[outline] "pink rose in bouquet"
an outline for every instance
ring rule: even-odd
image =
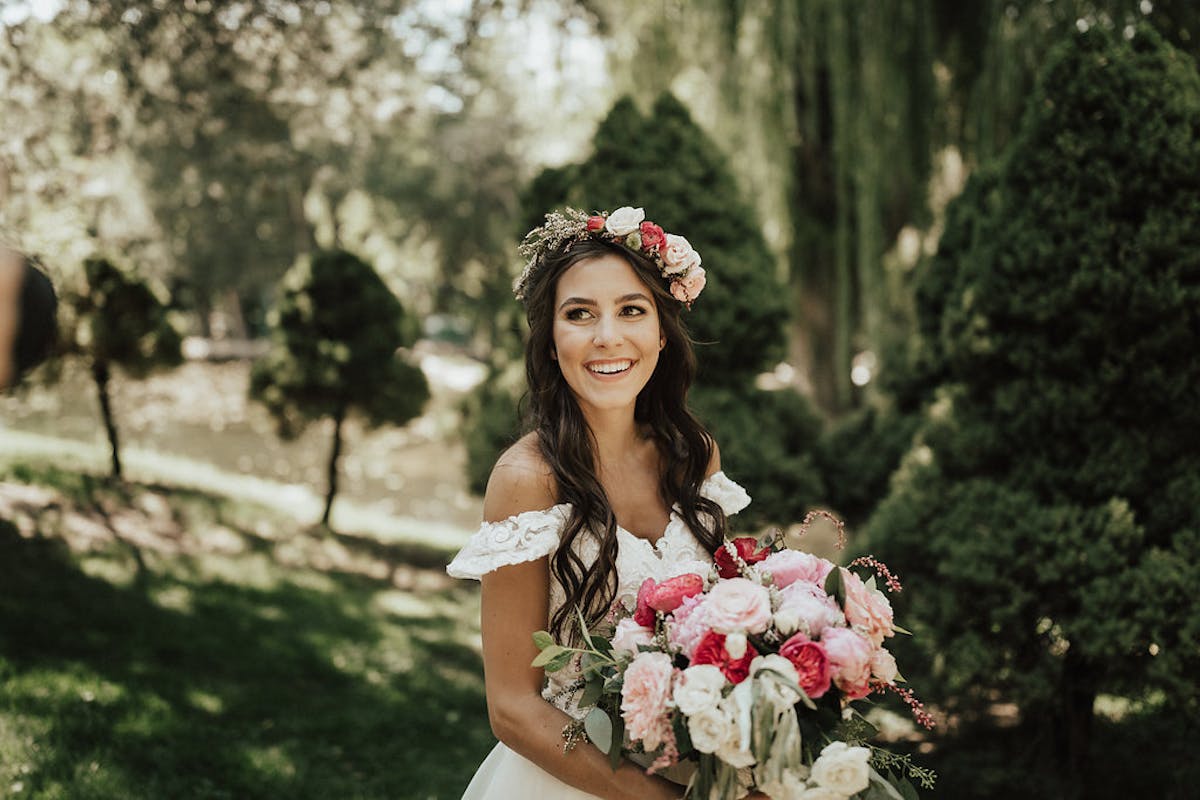
[[[860,699],[870,693],[871,662],[876,649],[867,637],[852,629],[834,627],[825,629],[821,635],[821,642],[829,659],[834,683],[850,700]]]
[[[887,598],[878,590],[867,586],[855,572],[842,568],[843,583],[845,590],[845,614],[849,623],[862,629],[868,636],[876,647],[880,646],[885,638],[894,635],[893,611]]]
[[[680,652],[690,660],[697,645],[711,629],[706,612],[706,596],[702,594],[686,598],[674,612],[667,626],[667,634],[669,643],[680,648]]]
[[[771,574],[774,583],[780,590],[799,580],[803,580],[822,586],[828,574],[835,567],[830,561],[805,552],[786,549],[772,553],[760,562],[760,569]]]
[[[766,588],[745,578],[730,578],[716,583],[708,593],[708,620],[715,630],[725,633],[762,633],[771,625],[772,615],[770,595]]]
[[[775,614],[775,624],[782,635],[789,635],[799,630],[814,637],[827,627],[841,626],[845,624],[845,616],[835,600],[827,594],[821,586],[805,580],[800,580],[791,584],[780,592],[780,605]]]
[[[831,683],[831,676],[829,659],[823,647],[803,634],[796,634],[783,643],[778,654],[790,661],[797,671],[800,686],[808,697],[814,699],[821,697],[829,690]]]
[[[627,617],[619,621],[616,626],[611,641],[614,650],[620,651],[636,655],[639,651],[639,645],[652,646],[654,639],[654,629],[640,625],[632,618]]]
[[[622,690],[621,712],[631,739],[642,741],[648,750],[653,750],[661,744],[670,730],[668,702],[672,692],[672,680],[674,669],[667,654],[659,652],[643,652],[634,659],[625,672]]]

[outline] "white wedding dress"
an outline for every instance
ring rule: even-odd
[[[452,577],[475,579],[498,568],[539,558],[554,553],[571,505],[559,504],[544,510],[524,512],[497,523],[484,523],[446,568]],[[698,561],[711,564],[711,559],[674,507],[661,538],[654,544],[618,527],[618,600],[632,611],[640,585],[648,577],[660,580],[694,570]],[[595,800],[595,796],[571,787],[499,742],[480,766],[462,798],[468,800]],[[751,502],[745,490],[719,471],[708,477],[701,486],[701,494],[717,502],[728,516],[737,513]],[[579,676],[571,667],[549,675],[542,697],[575,718],[582,716],[577,706],[578,694],[563,690]],[[586,564],[594,563],[600,547],[592,537],[580,535],[573,546]],[[551,577],[550,616],[565,602],[565,594],[560,584]]]

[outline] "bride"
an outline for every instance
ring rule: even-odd
[[[451,576],[481,580],[483,657],[488,714],[499,743],[483,763],[465,792],[464,800],[584,800],[588,798],[681,799],[684,788],[625,760],[614,772],[606,756],[586,740],[564,753],[563,728],[578,712],[577,665],[547,676],[530,664],[538,654],[531,635],[546,628],[559,642],[573,638],[576,607],[591,623],[602,619],[617,603],[632,610],[640,583],[704,568],[725,538],[726,516],[744,508],[750,497],[721,472],[717,444],[685,406],[697,363],[680,314],[705,286],[699,257],[683,237],[666,234],[638,209],[625,207],[607,216],[568,211],[549,214],[545,225],[530,232],[520,250],[529,262],[514,291],[525,305],[530,331],[525,349],[530,431],[499,458],[490,476],[484,502],[484,524],[447,568]]]

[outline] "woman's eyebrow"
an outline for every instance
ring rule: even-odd
[[[569,305],[575,305],[596,306],[597,302],[591,298],[575,297],[571,297],[564,300],[559,307],[560,310]],[[624,295],[616,299],[616,303],[618,304],[640,299],[649,303],[651,299],[642,293],[635,292]]]

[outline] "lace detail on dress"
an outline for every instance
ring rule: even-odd
[[[535,560],[554,552],[559,542],[559,534],[567,516],[569,504],[560,504],[544,510],[524,512],[499,522],[485,522],[460,551],[446,568],[449,575],[456,578],[479,579],[485,574],[504,566]]]

